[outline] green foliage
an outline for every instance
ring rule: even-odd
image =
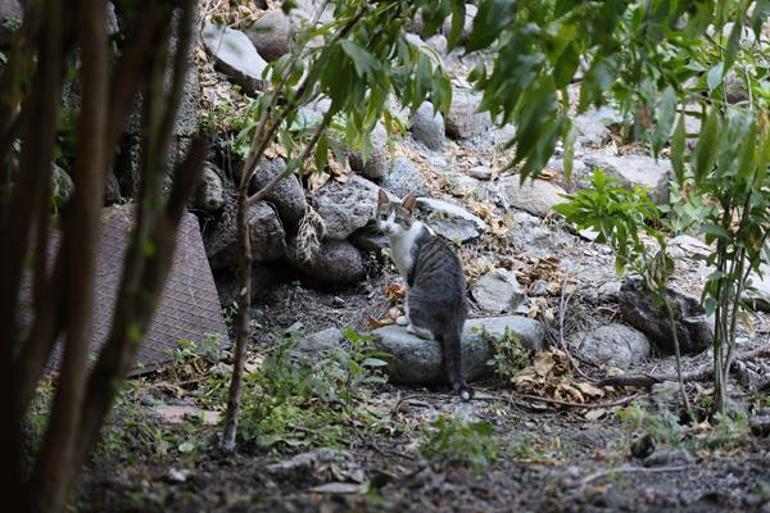
[[[649,198],[646,190],[638,187],[628,190],[616,185],[613,179],[598,170],[592,175],[592,187],[581,190],[574,194],[565,196],[568,201],[555,206],[554,210],[582,230],[589,229],[598,233],[596,241],[607,243],[616,257],[616,271],[620,274],[628,269],[644,276],[652,273],[655,260],[650,249],[643,239],[642,234],[657,242],[660,251],[665,251],[665,240],[663,235],[656,227],[661,218],[661,212]]]
[[[496,374],[501,378],[507,381],[511,380],[525,367],[531,362],[532,352],[522,345],[515,333],[506,330],[501,338],[492,337],[485,329],[482,333],[482,338],[490,342],[493,346],[495,350],[495,354],[487,363],[494,368]]]
[[[372,339],[349,329],[345,331],[347,347],[338,346],[331,349],[328,355],[314,363],[305,358],[296,358],[291,351],[297,340],[290,338],[272,350],[262,364],[261,369],[247,376],[244,383],[243,413],[238,433],[242,440],[261,446],[269,446],[280,443],[290,445],[307,445],[316,444],[330,446],[345,445],[363,432],[351,432],[354,424],[361,426],[374,426],[377,420],[364,406],[369,391],[361,385],[383,383],[384,379],[376,370],[385,365],[379,354],[371,349]]]
[[[487,421],[467,422],[456,419],[448,419],[442,415],[432,422],[427,430],[426,439],[421,448],[422,454],[433,461],[445,465],[461,466],[470,468],[478,474],[497,461],[501,450],[499,443],[494,438],[494,427]]]
[[[741,412],[733,412],[729,415],[720,413],[715,414],[709,423],[700,424],[691,428],[680,423],[680,419],[674,414],[669,411],[655,413],[651,412],[635,402],[628,406],[617,410],[618,419],[625,423],[632,433],[647,433],[651,435],[657,444],[670,447],[681,448],[692,452],[725,449],[737,446],[744,442],[748,433],[748,420],[746,414]]]

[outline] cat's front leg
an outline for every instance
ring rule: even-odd
[[[410,326],[411,322],[409,318],[409,310],[408,293],[405,296],[404,309],[405,311],[404,315],[400,316],[396,319],[396,324],[400,326]]]

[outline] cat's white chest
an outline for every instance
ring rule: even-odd
[[[409,230],[402,232],[390,235],[391,256],[402,277],[406,280],[408,275],[414,264],[414,251],[417,241],[425,228],[419,221],[412,224]]]

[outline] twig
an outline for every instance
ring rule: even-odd
[[[623,387],[632,386],[649,388],[656,384],[668,381],[678,381],[678,376],[669,374],[667,375],[615,376],[603,379],[598,384],[598,386],[614,386]],[[708,381],[712,379],[714,374],[713,366],[708,365],[703,368],[693,373],[682,375],[683,383]],[[770,348],[766,347],[755,349],[737,355],[731,367],[731,371],[735,366],[735,362],[760,357],[766,357],[770,356]]]
[[[582,480],[580,485],[584,486],[596,480],[613,474],[620,473],[628,474],[629,473],[654,474],[659,473],[676,472],[680,472],[691,469],[693,465],[682,465],[680,466],[658,467],[653,468],[641,467],[620,467],[595,473],[588,476]]]
[[[566,279],[563,279],[561,285],[561,294],[559,312],[559,344],[564,352],[566,354],[572,368],[585,379],[596,382],[595,380],[587,375],[576,363],[567,347],[564,337],[564,314],[570,299],[571,299],[575,292],[574,290],[569,296],[565,298]]]
[[[393,415],[398,415],[399,411],[402,404],[412,400],[426,399],[430,399],[440,397],[442,396],[439,394],[416,394],[401,398],[396,404],[393,409],[392,412]],[[423,403],[427,405],[427,403]]]
[[[634,394],[618,400],[616,401],[605,403],[580,403],[526,394],[512,393],[512,397],[515,396],[522,399],[569,407],[590,409],[601,408],[608,408],[625,405],[638,398],[640,394]]]

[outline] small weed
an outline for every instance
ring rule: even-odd
[[[470,468],[478,474],[497,461],[500,453],[500,445],[494,438],[494,427],[486,421],[466,422],[454,419],[449,420],[442,415],[429,425],[427,439],[421,448],[422,454],[433,461],[446,465],[464,466]]]
[[[514,458],[532,460],[545,460],[553,457],[562,450],[561,438],[557,437],[553,437],[545,441],[540,440],[538,436],[530,433],[513,435],[508,446],[508,453]]]
[[[528,349],[523,346],[515,333],[506,330],[503,336],[499,338],[492,337],[486,330],[482,330],[482,339],[491,343],[495,350],[495,354],[487,363],[494,368],[496,374],[501,378],[507,381],[512,379],[525,367],[530,363],[532,354]]]
[[[658,444],[685,449],[692,452],[704,450],[708,451],[736,446],[744,440],[748,431],[748,418],[743,412],[733,412],[729,414],[717,414],[708,422],[697,424],[691,427],[680,423],[676,415],[670,412],[654,414],[635,403],[627,407],[617,411],[618,418],[622,421],[629,424],[632,431],[649,433]]]
[[[382,383],[384,379],[376,370],[386,364],[371,347],[373,339],[349,329],[344,332],[348,347],[339,346],[332,348],[327,356],[313,364],[306,359],[296,358],[292,352],[297,337],[291,337],[272,351],[264,361],[260,370],[246,377],[242,418],[238,435],[245,441],[262,446],[269,446],[279,443],[290,445],[314,445],[341,446],[351,441],[351,428],[356,424],[359,435],[362,427],[374,425],[377,419],[362,406],[369,393],[362,385]]]

